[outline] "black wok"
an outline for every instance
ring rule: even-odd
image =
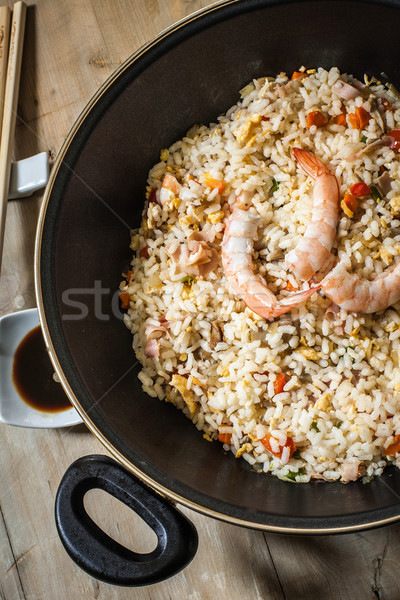
[[[68,395],[88,426],[119,462],[90,457],[73,465],[61,484],[56,504],[57,524],[66,549],[90,574],[110,582],[134,586],[156,581],[175,573],[195,554],[197,541],[195,531],[172,506],[171,500],[211,516],[242,525],[275,532],[311,534],[348,532],[395,522],[400,519],[400,471],[392,468],[365,486],[361,482],[292,484],[254,473],[249,465],[224,452],[221,444],[207,443],[186,417],[170,405],[144,395],[137,377],[138,368],[131,346],[131,336],[121,320],[116,293],[122,272],[130,259],[129,230],[139,224],[148,170],[158,160],[159,150],[181,137],[193,123],[209,122],[237,101],[238,92],[251,78],[293,70],[301,65],[339,68],[359,76],[386,73],[400,88],[400,6],[398,1],[301,1],[235,0],[206,9],[167,30],[123,64],[92,99],[70,133],[56,161],[46,192],[38,228],[36,251],[36,290],[41,321],[53,363]],[[134,506],[157,532],[160,544],[152,556],[136,556],[108,540],[86,516],[81,499],[89,487],[102,487]]]

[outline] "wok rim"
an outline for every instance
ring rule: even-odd
[[[55,159],[44,194],[37,222],[34,255],[34,283],[39,319],[48,353],[55,371],[70,401],[90,431],[113,457],[157,494],[175,504],[181,505],[205,516],[235,525],[272,533],[303,535],[321,535],[345,533],[351,533],[389,525],[400,521],[400,513],[372,520],[367,517],[378,512],[389,513],[393,507],[377,508],[367,512],[348,515],[345,517],[361,521],[353,524],[315,527],[297,527],[273,525],[240,518],[207,507],[179,494],[152,478],[127,459],[109,440],[95,424],[83,408],[71,387],[59,360],[50,332],[50,328],[46,316],[41,279],[41,255],[43,234],[47,211],[59,170],[64,163],[65,156],[86,118],[105,93],[118,79],[124,71],[132,66],[144,55],[163,40],[172,35],[196,20],[230,5],[245,4],[245,0],[221,0],[221,1],[192,13],[163,30],[148,42],[141,46],[114,71],[99,88],[87,103],[73,124]],[[294,4],[303,0],[255,0],[252,4],[262,6],[268,3],[270,6],[286,4]],[[356,2],[400,8],[394,0],[352,0]],[[342,516],[315,517],[316,522],[337,522]],[[303,517],[290,517],[290,520],[297,520],[303,522],[310,519]],[[307,0],[312,2],[322,0]]]

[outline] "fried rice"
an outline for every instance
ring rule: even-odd
[[[221,245],[225,224],[238,193],[251,192],[252,210],[259,218],[258,238],[254,244],[253,265],[279,300],[295,290],[307,290],[313,283],[297,281],[285,265],[285,255],[295,247],[311,219],[314,181],[301,170],[292,156],[293,147],[305,148],[315,154],[337,178],[340,190],[339,222],[332,254],[352,272],[370,280],[397,263],[400,252],[400,149],[397,143],[375,143],[400,126],[400,97],[393,85],[365,77],[365,84],[335,68],[301,69],[292,78],[284,73],[251,81],[240,93],[240,101],[210,125],[194,125],[183,139],[160,151],[160,161],[150,171],[141,228],[131,233],[132,265],[119,288],[127,309],[123,319],[133,335],[133,349],[143,368],[138,376],[146,393],[174,404],[203,432],[205,442],[220,443],[261,472],[299,483],[314,479],[350,481],[362,477],[366,482],[400,457],[400,303],[374,314],[352,314],[336,306],[320,291],[285,314],[270,321],[254,314],[230,287],[221,264]],[[355,211],[342,200],[356,182],[364,182],[371,192],[358,199]],[[346,98],[338,91],[344,81],[361,93]],[[166,174],[178,182],[175,190],[162,191]],[[367,122],[355,121],[361,107],[368,114]],[[310,119],[310,113],[322,113],[323,119]],[[190,253],[190,242],[197,252]]]

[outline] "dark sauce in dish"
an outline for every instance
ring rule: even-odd
[[[15,352],[12,371],[12,378],[14,385],[22,399],[29,405],[37,410],[51,413],[64,411],[72,407],[60,383],[57,383],[53,378],[54,370],[47,352],[40,326],[37,326],[29,332],[21,341]]]

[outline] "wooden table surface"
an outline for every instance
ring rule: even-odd
[[[77,567],[66,554],[58,537],[54,521],[54,499],[60,479],[71,462],[87,453],[107,453],[100,443],[83,425],[70,430],[31,430],[1,425],[0,431],[0,600],[52,600],[113,599],[158,600],[174,599],[202,600],[219,598],[240,599],[306,599],[399,600],[400,580],[397,570],[400,559],[400,524],[373,531],[338,536],[298,537],[262,533],[216,521],[183,508],[199,532],[199,550],[191,564],[182,572],[165,582],[142,588],[118,588],[96,581]],[[209,0],[29,0],[14,157],[16,161],[44,150],[54,158],[74,121],[99,86],[135,50],[172,23],[209,4]],[[0,315],[35,306],[33,263],[35,226],[43,194],[37,193],[31,198],[9,202],[2,273],[0,280]],[[139,551],[150,551],[154,545],[154,535],[125,507],[102,492],[91,491],[87,499],[88,510],[101,526],[118,540]]]

